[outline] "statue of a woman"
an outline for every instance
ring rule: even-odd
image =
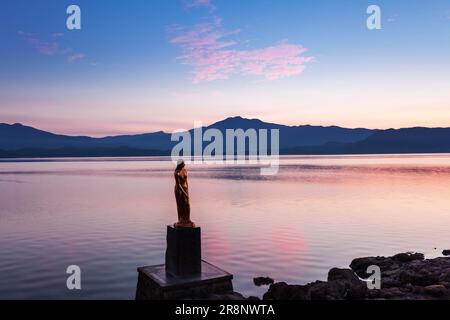
[[[178,227],[195,227],[195,225],[190,219],[190,209],[189,196],[187,176],[187,171],[183,160],[178,160],[176,169],[174,173],[175,181],[175,196],[177,205],[178,217],[178,222],[173,226]]]

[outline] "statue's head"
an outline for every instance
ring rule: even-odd
[[[179,170],[183,169],[185,167],[185,163],[183,159],[179,159],[177,162],[177,168],[175,169]]]

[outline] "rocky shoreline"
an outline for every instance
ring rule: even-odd
[[[352,261],[349,269],[342,269],[334,268],[329,271],[327,281],[318,281],[304,285],[290,285],[284,282],[280,282],[270,285],[269,289],[263,296],[263,300],[369,300],[373,299],[396,300],[450,300],[450,257],[440,257],[432,259],[425,259],[422,253],[402,253],[391,257],[371,257],[359,258]],[[367,280],[370,275],[366,272],[369,266],[378,266],[381,271],[380,281],[381,289],[368,289]],[[448,249],[443,254],[449,254]]]
[[[450,250],[444,250],[443,256],[432,259],[425,259],[424,254],[418,253],[402,253],[389,257],[367,257],[354,259],[348,268],[344,269],[336,268],[331,269],[328,273],[327,281],[317,281],[303,285],[293,285],[282,282],[276,282],[268,277],[260,277],[254,278],[255,286],[270,285],[268,290],[263,296],[263,300],[450,300]],[[248,301],[261,300],[257,297],[245,297],[240,293],[231,291],[219,294],[210,294],[197,296],[187,295],[185,299],[218,300],[244,300]],[[368,268],[374,266],[378,267],[380,289],[370,289],[368,284],[372,283],[374,272]]]

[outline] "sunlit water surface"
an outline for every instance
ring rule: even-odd
[[[202,229],[203,258],[234,274],[234,289],[246,295],[261,295],[268,289],[254,287],[252,279],[256,276],[269,276],[278,281],[301,284],[316,280],[325,280],[330,267],[347,267],[353,258],[372,255],[388,255],[408,251],[420,251],[431,257],[439,255],[443,248],[450,249],[450,155],[387,155],[370,156],[282,157],[279,174],[267,177],[260,176],[258,167],[189,165],[192,218]],[[0,298],[134,299],[138,266],[164,263],[166,225],[176,221],[176,207],[173,192],[173,164],[165,158],[123,158],[119,159],[65,159],[22,161],[0,161]],[[82,291],[69,291],[66,287],[66,267],[77,264],[82,269]]]

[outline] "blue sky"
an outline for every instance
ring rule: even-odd
[[[100,135],[191,128],[195,119],[208,124],[228,116],[239,115],[288,124],[308,124],[379,128],[417,126],[450,126],[450,0],[423,1],[305,0],[264,1],[260,0],[182,0],[122,1],[84,0],[66,1],[47,0],[37,1],[2,1],[0,13],[0,122],[19,122],[62,133]],[[81,7],[82,30],[66,30],[66,7],[75,3]],[[379,5],[382,13],[382,30],[367,30],[366,25],[366,8],[371,4]]]

